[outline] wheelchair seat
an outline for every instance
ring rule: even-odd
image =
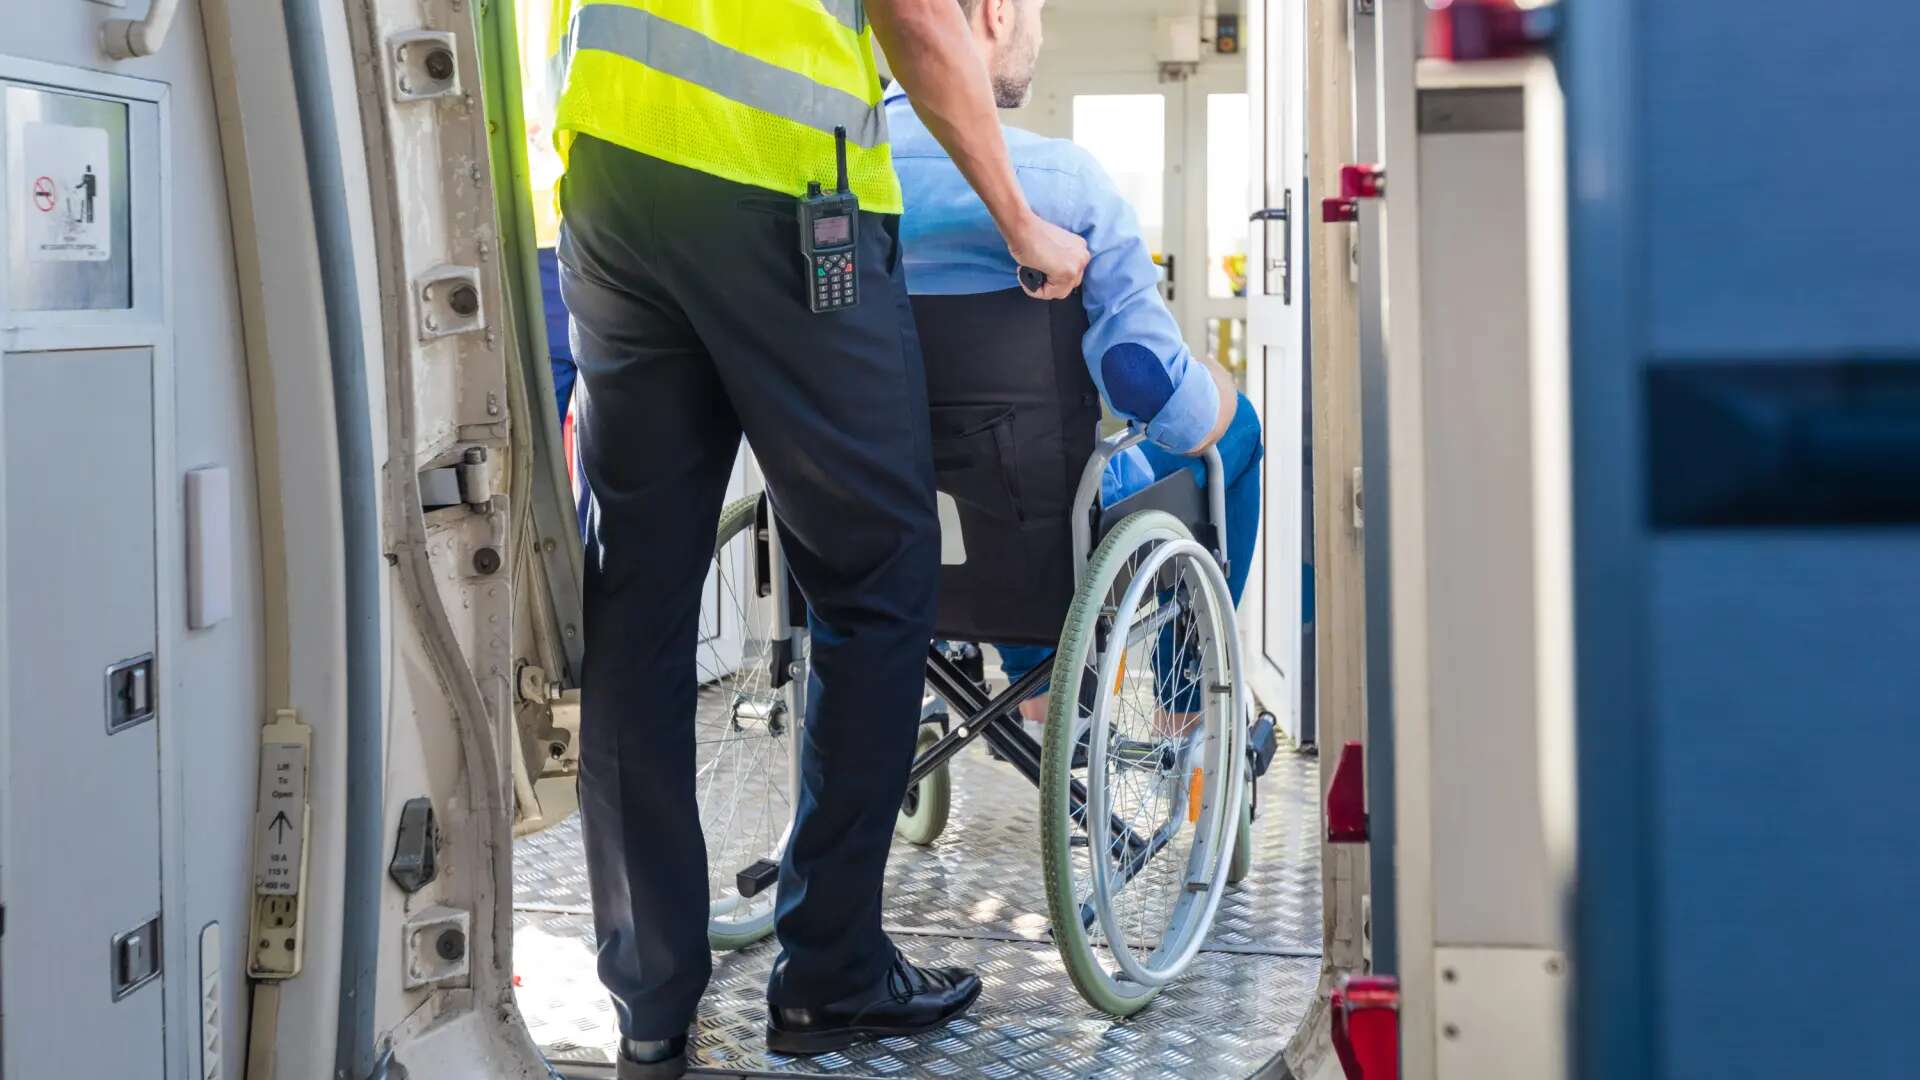
[[[933,452],[940,506],[944,553],[936,633],[947,639],[1052,646],[1076,590],[1079,560],[1092,552],[1075,550],[1074,521],[1082,480],[1096,447],[1101,411],[1099,395],[1086,369],[1082,349],[1088,321],[1079,293],[1059,301],[1037,301],[1018,288],[987,294],[912,297],[928,381]],[[1111,507],[1087,506],[1089,534],[1095,544],[1127,516],[1150,509],[1168,511],[1219,557],[1222,551],[1201,487],[1181,473],[1164,478]]]
[[[943,562],[937,633],[953,640],[1054,645],[1077,584],[1072,522],[1076,492],[1095,445],[1101,412],[1099,397],[1081,356],[1088,320],[1078,293],[1062,301],[1037,301],[1016,288],[998,293],[912,297],[925,362],[931,413],[932,444],[943,528]]]

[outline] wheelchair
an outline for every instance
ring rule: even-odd
[[[1224,561],[1224,476],[1219,454],[1208,452],[1204,487],[1185,469],[1109,507],[1101,505],[1101,477],[1110,459],[1145,438],[1136,427],[1099,437],[1099,399],[1080,354],[1087,321],[1079,298],[1040,303],[1016,289],[994,294],[913,299],[927,368],[942,536],[942,574],[937,631],[942,641],[1049,646],[1054,657],[992,693],[977,648],[930,645],[926,669],[930,698],[896,833],[913,844],[933,843],[950,813],[952,757],[977,739],[1040,789],[1042,859],[1053,941],[1077,990],[1092,1006],[1116,1017],[1136,1013],[1194,962],[1228,887],[1250,869],[1253,781],[1273,754],[1272,718],[1253,723]],[[701,638],[702,692],[697,740],[700,814],[709,849],[710,941],[717,950],[740,948],[771,934],[778,863],[791,817],[807,681],[806,608],[782,561],[777,520],[763,496],[729,504],[720,521]],[[1017,709],[1043,692],[1050,702],[1041,740],[1029,735]]]

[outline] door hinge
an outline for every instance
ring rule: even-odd
[[[490,504],[494,493],[487,449],[481,445],[465,448],[457,465],[422,470],[419,474],[419,486],[422,508],[427,511],[463,504],[477,511],[484,511]]]
[[[1364,530],[1364,492],[1362,467],[1356,466],[1351,470],[1350,489],[1350,507],[1352,526],[1356,531]]]

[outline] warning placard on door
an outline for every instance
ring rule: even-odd
[[[30,260],[55,262],[106,261],[111,258],[112,206],[109,189],[109,137],[106,129],[31,122],[23,131],[21,183],[27,184],[26,240]]]

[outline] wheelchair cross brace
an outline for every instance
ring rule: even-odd
[[[1051,677],[1053,661],[1043,663],[992,698],[937,647],[930,647],[927,668],[928,682],[939,696],[966,716],[915,761],[908,780],[909,789],[944,764],[975,739],[983,738],[1037,787],[1042,784],[1040,744],[1012,717],[1019,704],[1035,694]],[[1161,837],[1158,844],[1142,839],[1119,816],[1110,814],[1111,850],[1133,853],[1122,869],[1123,880],[1131,880],[1167,841]],[[1083,781],[1073,780],[1070,787],[1069,804],[1072,819],[1085,831],[1087,794]]]

